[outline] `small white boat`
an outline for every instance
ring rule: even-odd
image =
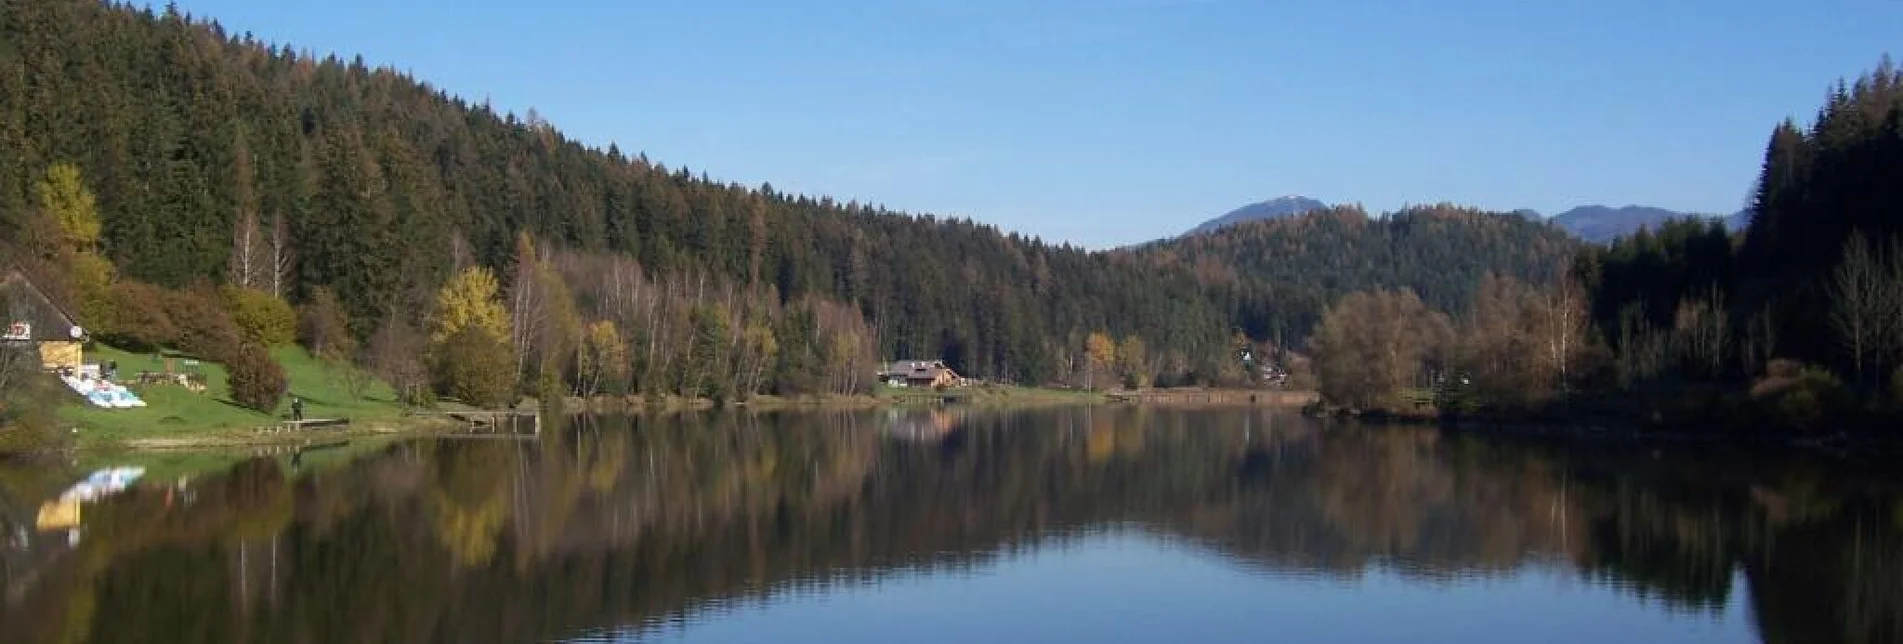
[[[72,390],[80,395],[91,405],[103,408],[123,408],[144,407],[148,405],[135,394],[125,387],[108,381],[79,377],[63,377],[62,379]]]

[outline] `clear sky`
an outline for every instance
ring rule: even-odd
[[[1388,211],[1405,204],[1450,201],[1495,209],[1533,208],[1549,214],[1588,202],[1728,213],[1743,205],[1772,125],[1790,115],[1807,122],[1837,79],[1867,71],[1885,52],[1903,56],[1903,0],[1425,0],[1294,2],[1263,0],[746,0],[329,0],[318,2],[179,0],[180,9],[270,41],[392,65],[448,91],[521,113],[532,107],[568,135],[728,180],[973,219],[1097,248],[1171,235],[1242,204],[1292,193]]]

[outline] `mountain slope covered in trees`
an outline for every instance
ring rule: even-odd
[[[1486,274],[1494,274],[1536,284],[1551,284],[1564,273],[1578,243],[1561,230],[1539,221],[1449,205],[1412,207],[1374,219],[1357,207],[1339,207],[1298,216],[1249,222],[1134,250],[1150,264],[1192,271],[1203,286],[1234,302],[1239,325],[1252,336],[1271,339],[1305,338],[1330,303],[1351,292],[1403,288],[1416,292],[1430,308],[1447,313],[1462,309],[1471,302]]]
[[[1680,217],[1578,254],[1570,275],[1549,286],[1490,279],[1464,315],[1438,317],[1409,294],[1373,289],[1335,304],[1311,344],[1325,399],[1340,406],[1414,412],[1429,400],[1442,412],[1540,416],[1568,422],[1597,418],[1743,438],[1766,437],[1828,442],[1869,440],[1895,445],[1903,410],[1903,188],[1903,74],[1886,56],[1872,72],[1836,86],[1808,128],[1789,120],[1773,128],[1743,234],[1728,229],[1731,222],[1708,217]],[[1396,336],[1419,341],[1380,350]]]
[[[37,206],[32,187],[54,163],[73,163],[98,199],[100,251],[123,277],[170,287],[230,280],[232,248],[254,237],[265,247],[281,240],[295,258],[265,280],[294,302],[306,300],[321,286],[335,293],[357,336],[369,336],[388,318],[426,315],[436,288],[461,266],[490,265],[506,278],[517,260],[517,232],[570,256],[628,258],[649,278],[684,283],[673,291],[703,304],[729,291],[768,292],[782,304],[818,297],[858,312],[883,357],[944,355],[969,374],[1040,382],[1063,375],[1083,334],[1095,329],[1143,337],[1159,352],[1226,353],[1226,312],[1197,297],[1189,274],[1161,272],[1113,257],[1004,233],[987,226],[724,183],[611,148],[599,151],[572,141],[537,119],[495,113],[395,72],[350,60],[311,57],[178,14],[77,0],[5,0],[0,2],[0,205],[9,230],[21,231]]]
[[[1723,379],[1754,376],[1772,358],[1790,358],[1831,368],[1853,384],[1869,388],[1887,380],[1903,386],[1903,372],[1892,373],[1903,361],[1903,314],[1903,217],[1903,154],[1903,75],[1887,57],[1876,69],[1849,83],[1838,83],[1808,129],[1789,119],[1773,128],[1741,242],[1729,239],[1722,225],[1705,222],[1679,222],[1654,234],[1635,236],[1587,258],[1582,270],[1594,292],[1595,315],[1606,329],[1628,328],[1614,335],[1614,349],[1637,349],[1648,333],[1664,334],[1683,324],[1681,308],[1700,303],[1715,310],[1719,353],[1704,378]]]
[[[1072,380],[1092,367],[1084,339],[1100,332],[1146,354],[1128,357],[1162,381],[1209,382],[1240,376],[1234,349],[1251,338],[1297,345],[1331,299],[1360,287],[1415,288],[1436,308],[1452,309],[1489,271],[1544,282],[1570,245],[1557,232],[1536,223],[1448,208],[1414,209],[1377,222],[1335,213],[1260,222],[1138,249],[1091,253],[978,224],[721,182],[611,147],[596,150],[567,138],[538,117],[497,113],[391,70],[271,45],[186,15],[87,0],[0,0],[0,220],[0,261],[24,266],[107,336],[136,343],[217,345],[162,317],[183,310],[210,320],[219,300],[205,286],[260,292],[299,305],[327,349],[378,369],[401,388],[419,389],[442,356],[483,354],[453,342],[446,318],[480,314],[486,334],[504,336],[522,383],[558,380],[574,391],[734,395],[859,390],[879,359],[941,357],[967,375],[1036,383]],[[48,194],[86,195],[98,228],[79,235],[55,225]],[[498,300],[508,320],[496,321],[487,299]]]

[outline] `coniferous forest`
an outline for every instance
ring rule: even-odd
[[[1572,420],[1602,412],[1686,429],[1825,438],[1870,437],[1892,440],[1903,408],[1903,190],[1903,76],[1886,56],[1873,71],[1833,87],[1809,127],[1787,120],[1772,129],[1750,208],[1752,223],[1735,235],[1713,220],[1684,219],[1579,252],[1569,274],[1546,288],[1502,277],[1486,279],[1470,305],[1443,317],[1412,300],[1431,297],[1429,289],[1364,294],[1338,301],[1313,337],[1324,395],[1349,407],[1400,409],[1425,405],[1439,409],[1539,415]],[[1385,338],[1416,338],[1410,351],[1378,351]]]
[[[874,362],[903,357],[943,358],[967,376],[1035,384],[1069,382],[1089,368],[1084,339],[1100,332],[1144,351],[1145,382],[1206,383],[1243,377],[1234,357],[1238,341],[1299,343],[1330,298],[1369,285],[1428,289],[1437,305],[1458,302],[1485,270],[1546,279],[1566,242],[1542,224],[1442,208],[1353,223],[1341,213],[1294,226],[1240,227],[1215,236],[1133,250],[1090,252],[973,223],[726,183],[618,148],[594,149],[571,140],[535,115],[500,114],[394,71],[271,45],[189,16],[82,0],[0,2],[0,150],[0,209],[11,254],[104,338],[125,345],[178,345],[212,355],[235,352],[234,333],[194,333],[195,324],[154,324],[166,311],[216,309],[217,290],[261,291],[300,308],[305,342],[377,369],[407,390],[428,389],[429,355],[401,355],[401,348],[451,345],[442,289],[467,269],[485,269],[504,322],[488,325],[529,387],[548,374],[577,392],[622,390],[711,396],[855,391],[868,385]],[[48,194],[93,198],[96,231],[62,230]],[[1454,271],[1440,261],[1466,257]]]
[[[0,15],[0,66],[5,68],[0,205],[11,231],[25,231],[43,209],[35,190],[54,164],[72,164],[98,203],[97,251],[114,269],[115,279],[183,290],[204,282],[265,289],[294,303],[313,302],[321,289],[332,293],[351,333],[366,346],[382,329],[427,326],[438,288],[464,267],[489,267],[512,297],[527,250],[570,271],[612,262],[625,271],[618,285],[592,279],[568,282],[583,317],[613,320],[629,345],[692,349],[660,335],[692,336],[696,320],[738,337],[755,326],[775,331],[775,363],[865,361],[896,356],[944,357],[968,374],[1034,383],[1060,378],[1084,330],[1145,335],[1157,349],[1201,357],[1229,338],[1225,312],[1200,296],[1186,273],[1157,273],[1121,257],[1044,243],[967,221],[892,213],[877,207],[728,184],[612,147],[597,151],[566,138],[538,117],[496,113],[389,70],[277,48],[173,12],[153,13],[86,0],[8,1]],[[839,314],[858,319],[829,324],[863,328],[863,336],[827,341],[809,328]],[[234,276],[234,247],[257,247],[252,275]],[[816,379],[800,377],[786,387],[820,389]],[[840,352],[863,343],[868,349],[849,360]],[[782,372],[813,372],[800,364],[779,364]]]
[[[1892,217],[1903,209],[1898,74],[1891,64],[1834,89],[1808,129],[1788,120],[1772,132],[1753,204],[1754,222],[1741,236],[1689,220],[1592,248],[1545,222],[1444,204],[1372,217],[1352,206],[1104,252],[1047,242],[974,222],[729,183],[612,145],[603,150],[572,140],[535,114],[501,113],[390,69],[259,40],[181,13],[85,0],[0,0],[0,253],[104,340],[132,349],[170,347],[233,364],[261,409],[284,389],[259,347],[295,339],[316,353],[378,373],[411,398],[501,402],[523,393],[679,395],[724,400],[756,395],[864,392],[881,360],[936,357],[969,377],[1032,384],[1085,384],[1114,352],[1127,384],[1237,384],[1248,379],[1237,350],[1263,346],[1314,353],[1326,397],[1356,407],[1541,407],[1622,392],[1748,385],[1798,416],[1876,405],[1903,380],[1903,253]],[[1451,375],[1476,386],[1450,393]]]

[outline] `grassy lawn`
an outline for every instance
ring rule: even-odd
[[[180,387],[153,385],[133,388],[148,404],[147,408],[105,409],[85,405],[75,394],[60,409],[61,418],[79,427],[82,444],[111,443],[128,439],[247,434],[258,428],[270,426],[289,415],[289,395],[272,415],[244,408],[231,400],[225,367],[208,361],[191,365],[185,357],[172,356],[174,370],[203,375],[208,389],[200,394]],[[343,370],[317,359],[299,346],[273,348],[272,355],[284,368],[293,394],[305,399],[305,418],[349,418],[355,421],[392,420],[402,416],[403,408],[388,385],[370,378],[361,397],[351,394]],[[121,380],[130,379],[142,371],[165,372],[163,356],[132,353],[97,343],[85,353],[87,363],[117,362]]]
[[[967,404],[1007,406],[1019,405],[1086,404],[1103,402],[1105,398],[1103,392],[1026,387],[1011,385],[986,384],[972,387],[945,389],[880,387],[875,395],[894,404],[932,404],[940,402],[950,397]]]

